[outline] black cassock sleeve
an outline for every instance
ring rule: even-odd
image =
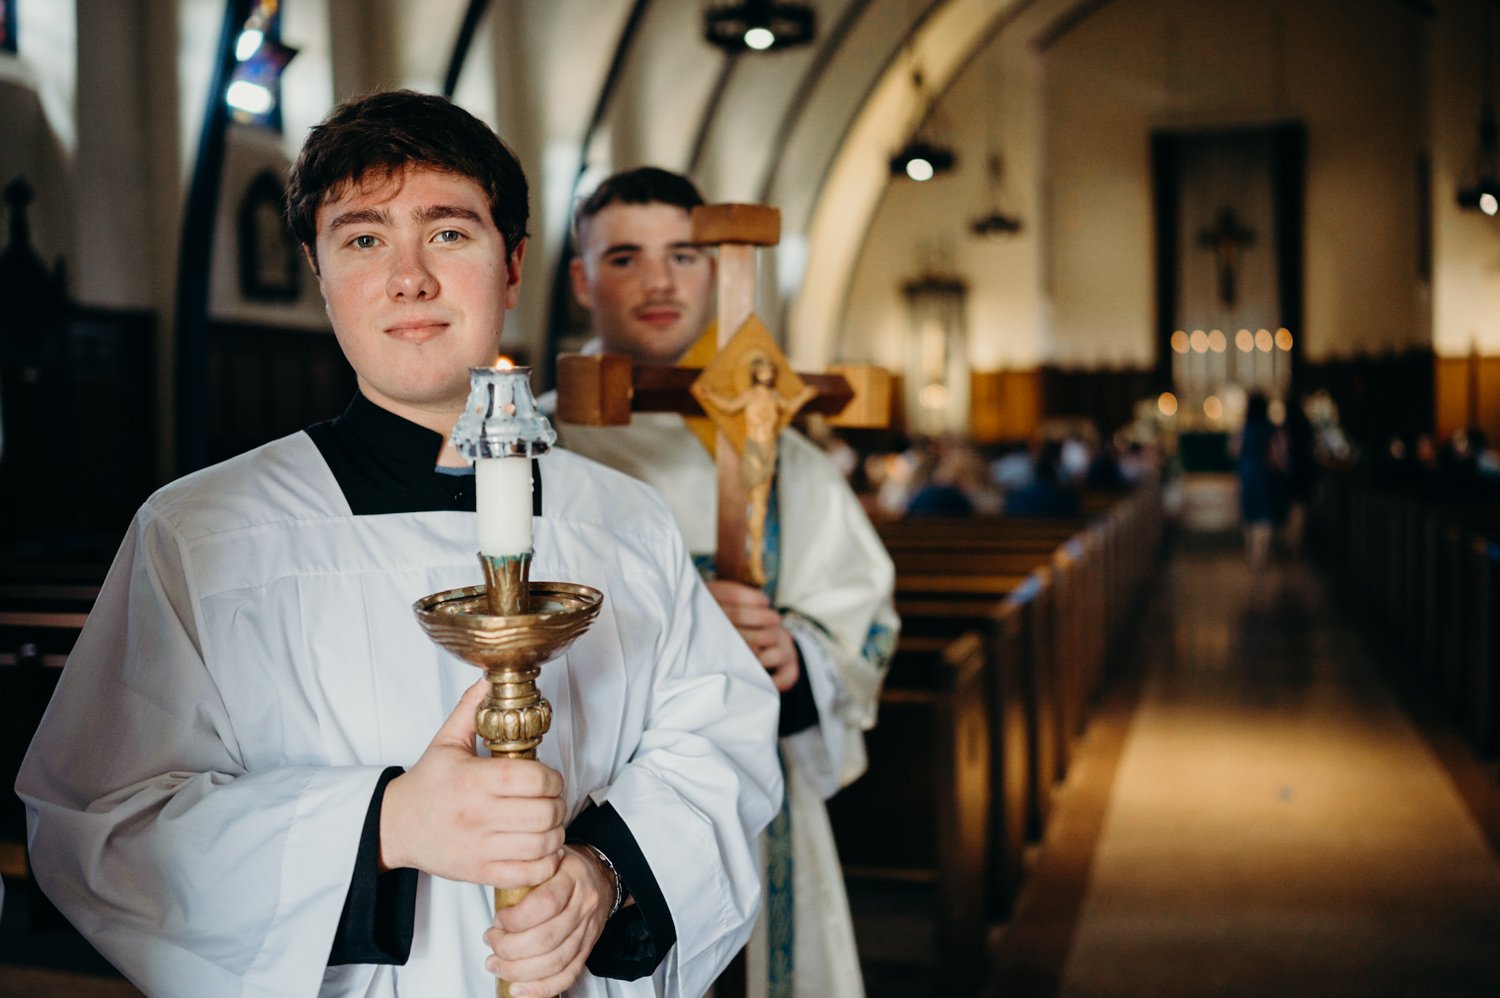
[[[591,845],[605,854],[614,865],[626,895],[636,903],[621,909],[607,923],[587,962],[588,969],[598,977],[632,980],[651,975],[676,941],[674,924],[655,877],[627,825],[608,802],[598,807],[591,802],[567,830],[567,841]],[[404,770],[393,766],[382,773],[370,803],[356,855],[354,872],[329,957],[329,965],[365,963],[403,965],[409,957],[414,934],[417,870],[405,869],[378,872],[380,815],[386,785]]]
[[[368,809],[356,855],[354,873],[340,918],[329,957],[329,965],[365,963],[403,965],[409,957],[414,933],[417,874],[416,869],[399,869],[380,874],[378,867],[380,818],[384,792],[390,781],[405,771],[400,767],[390,767],[383,772],[377,784]]]
[[[793,686],[779,695],[781,707],[778,728],[778,737],[786,737],[815,726],[819,723],[820,719],[807,668],[800,648],[794,640],[799,668],[798,679]]]
[[[568,828],[567,841],[585,843],[599,849],[613,864],[622,882],[625,894],[636,903],[622,908],[607,923],[585,965],[596,977],[632,980],[651,975],[676,941],[675,925],[655,877],[628,826],[608,802],[596,806],[591,802]]]

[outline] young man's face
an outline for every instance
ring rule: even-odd
[[[641,362],[669,364],[676,361],[703,333],[711,319],[714,267],[708,252],[691,243],[691,218],[687,209],[658,202],[640,205],[616,203],[604,208],[583,224],[578,257],[571,264],[574,292],[579,303],[592,312],[593,327],[607,352],[625,354]]]
[[[473,179],[415,166],[386,184],[354,185],[338,200],[325,202],[317,211],[316,252],[320,284],[335,333],[366,397],[382,407],[422,423],[430,416],[451,416],[462,410],[468,392],[470,367],[494,364],[507,310],[517,304],[525,241],[508,256],[484,192]]]

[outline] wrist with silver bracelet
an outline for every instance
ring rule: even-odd
[[[606,918],[606,922],[615,915],[623,905],[625,896],[623,880],[615,866],[608,856],[596,846],[586,842],[575,842],[571,844],[580,846],[592,852],[608,870],[612,878],[614,886],[614,892],[612,904]]]

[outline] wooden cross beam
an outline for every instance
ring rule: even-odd
[[[686,367],[635,365],[630,358],[616,355],[561,355],[557,362],[557,418],[563,422],[587,425],[627,425],[632,412],[666,411],[684,414],[716,459],[718,482],[716,576],[759,586],[765,581],[759,554],[779,434],[799,411],[823,413],[837,427],[878,427],[887,425],[890,409],[890,374],[878,368],[843,366],[822,375],[798,375],[753,312],[757,247],[778,242],[780,223],[778,209],[759,205],[723,204],[696,207],[692,214],[694,243],[718,246],[717,322],[685,356]]]

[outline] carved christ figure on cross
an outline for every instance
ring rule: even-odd
[[[818,394],[815,388],[805,385],[800,393],[788,398],[776,390],[778,367],[764,354],[756,353],[748,359],[749,385],[736,396],[726,397],[706,385],[702,391],[711,403],[726,414],[740,414],[744,428],[744,440],[740,463],[741,478],[747,497],[748,568],[751,583],[762,586],[765,581],[763,541],[769,495],[775,472],[777,437],[784,426],[809,401]]]
[[[1214,226],[1203,230],[1199,236],[1199,246],[1213,251],[1217,259],[1218,298],[1225,307],[1233,309],[1237,302],[1237,264],[1241,249],[1254,244],[1256,234],[1241,223],[1232,208],[1227,206],[1220,209]]]

